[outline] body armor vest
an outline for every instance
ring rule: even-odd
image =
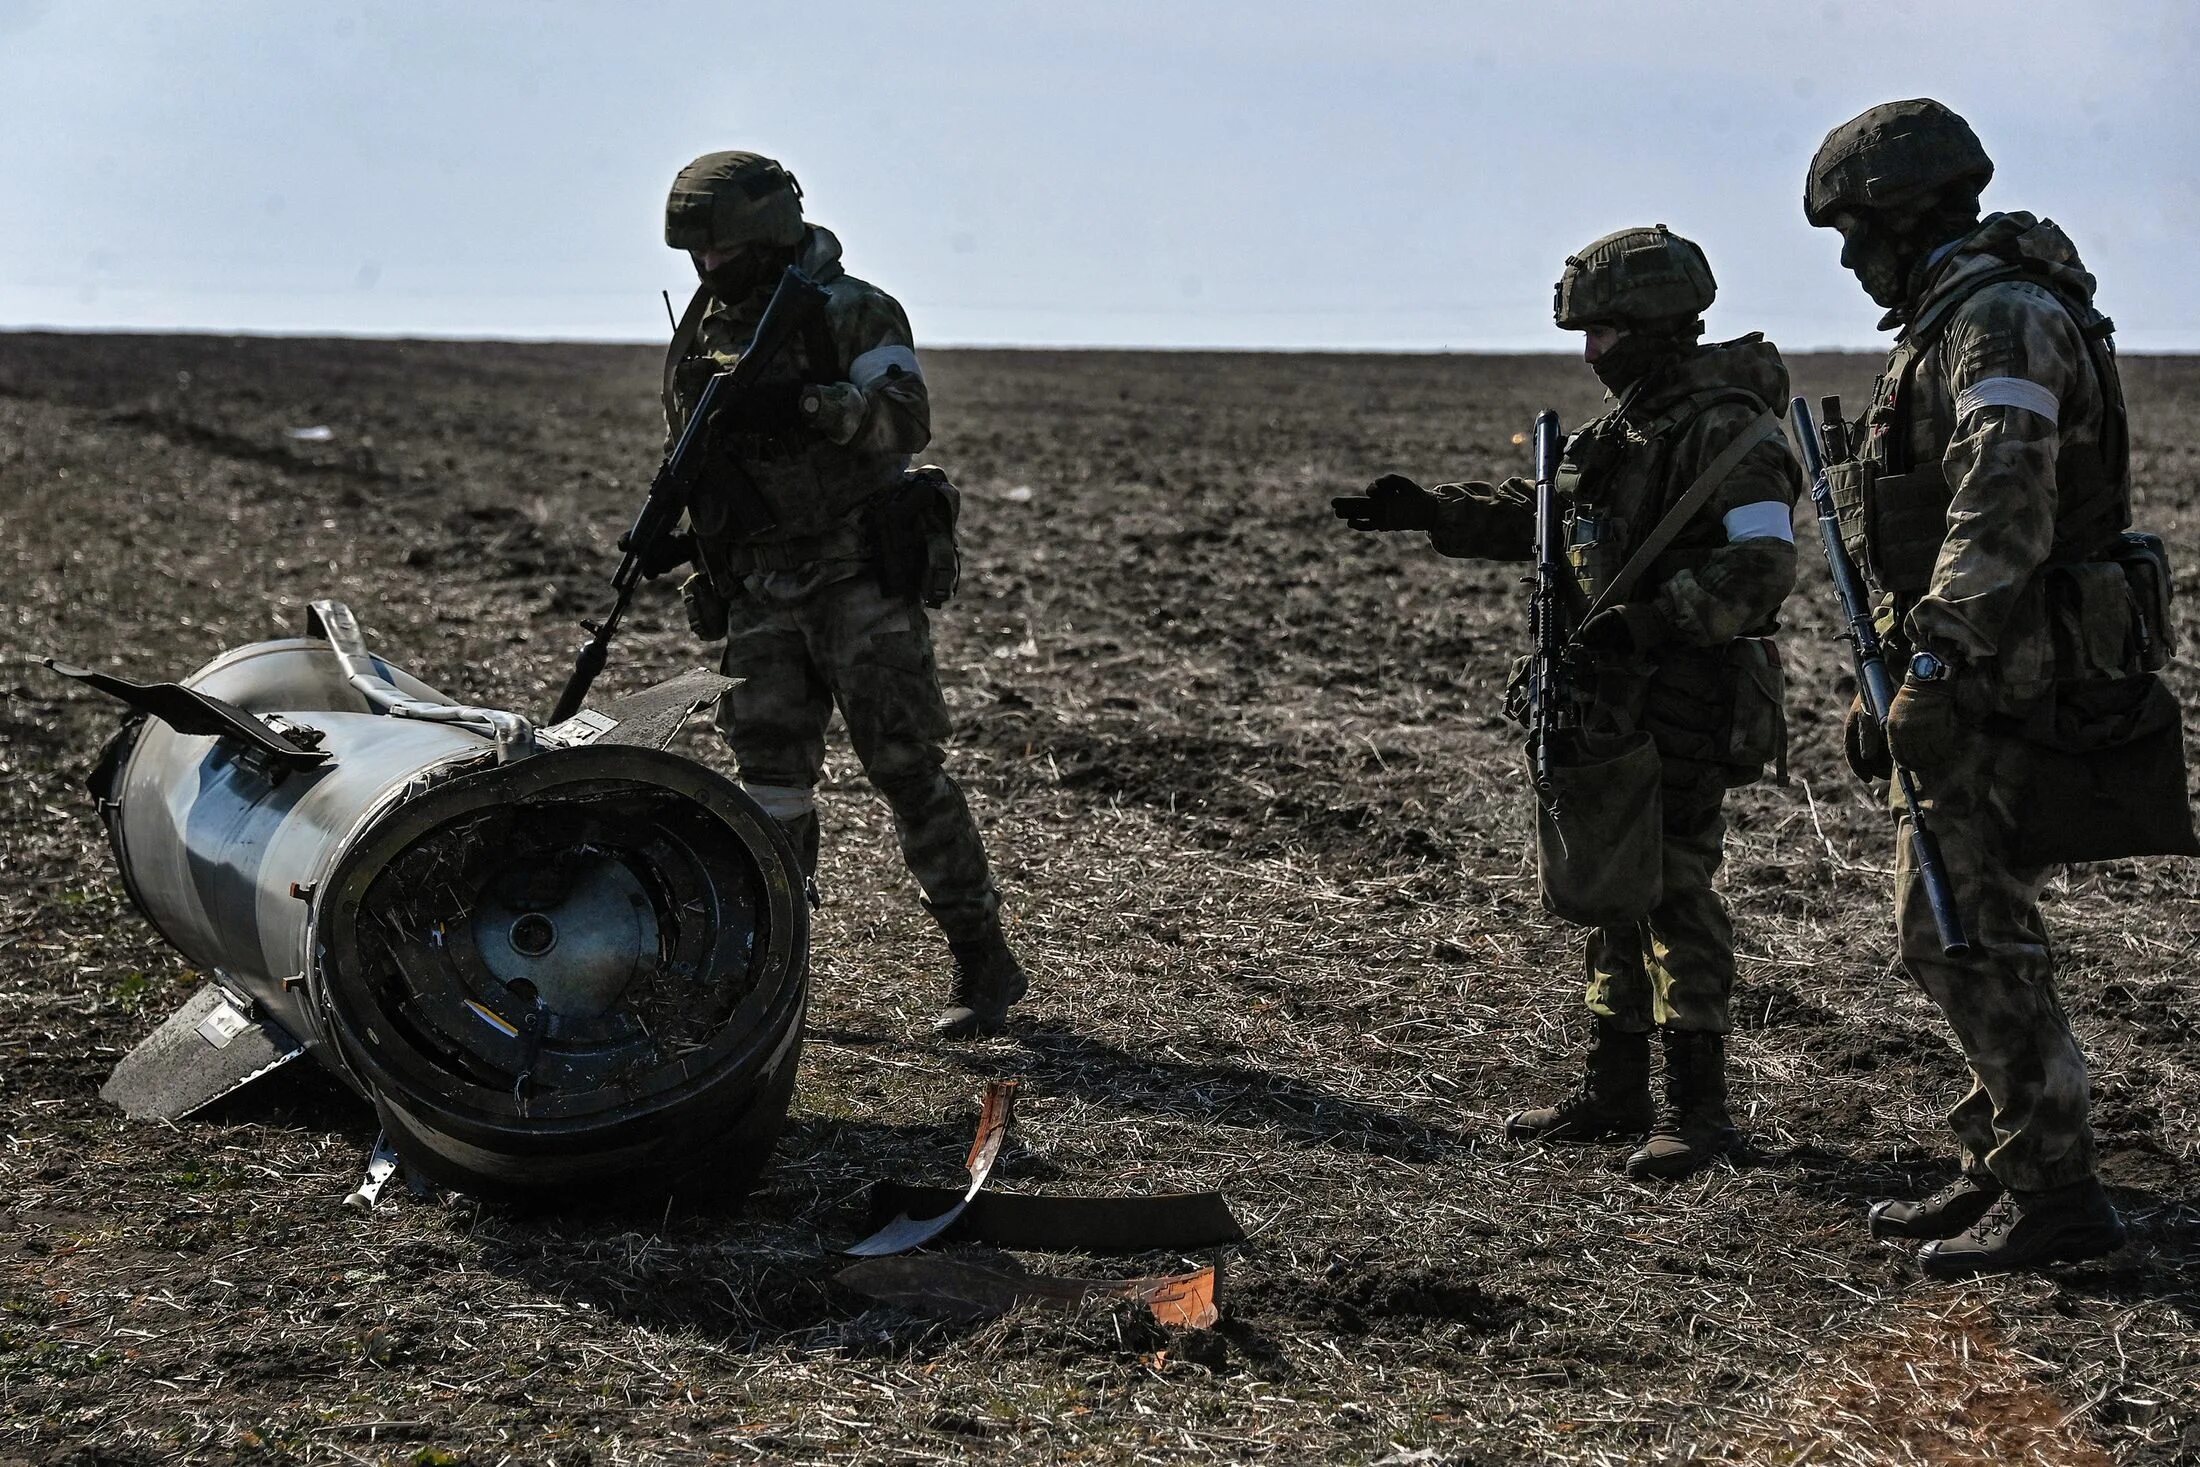
[[[1568,441],[1559,471],[1558,490],[1568,508],[1565,551],[1585,606],[1595,603],[1689,484],[1671,482],[1674,445],[1689,422],[1718,405],[1733,403],[1762,412],[1766,406],[1746,388],[1727,387],[1698,390],[1669,405],[1639,429],[1627,423],[1625,404],[1585,426]],[[1710,545],[1670,545],[1659,555],[1630,595],[1645,595],[1682,570],[1699,570],[1724,538]]]
[[[881,493],[900,484],[909,455],[865,450],[837,444],[805,430],[779,435],[735,431],[727,433],[712,452],[712,470],[690,505],[690,518],[709,565],[740,571],[767,560],[775,564],[789,557],[765,549],[800,552],[804,543],[842,538],[856,513]],[[683,424],[707,376],[738,361],[738,350],[703,350],[705,317],[713,300],[707,288],[699,290],[680,323],[666,355],[663,388],[670,423]],[[843,361],[822,312],[811,329],[789,344],[762,379],[766,386],[793,383],[823,385],[847,379],[849,364]],[[727,495],[752,495],[765,505],[775,526],[770,531],[736,543],[726,509]]]
[[[2050,564],[2074,564],[2108,554],[2131,521],[2128,428],[2112,342],[2113,323],[2087,303],[2067,296],[2037,272],[2016,264],[1982,275],[1928,308],[1902,335],[1874,389],[1864,452],[1857,460],[1829,467],[1828,477],[1848,552],[1882,590],[1909,599],[1926,593],[1945,537],[1954,488],[1947,480],[1942,461],[1957,424],[1919,420],[1915,376],[1918,363],[1939,338],[1957,309],[1979,291],[2008,280],[2027,280],[2046,288],[2077,324],[2103,398],[2103,430],[2098,444],[2064,444],[2055,463],[2057,504]]]

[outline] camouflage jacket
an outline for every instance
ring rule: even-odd
[[[1567,514],[1565,541],[1585,597],[1594,598],[1713,459],[1767,410],[1777,413],[1788,395],[1788,374],[1774,346],[1755,335],[1703,346],[1675,365],[1632,387],[1610,409],[1567,439],[1561,476]],[[1797,574],[1791,510],[1801,487],[1800,471],[1785,444],[1774,435],[1748,451],[1642,576],[1628,599],[1655,604],[1670,629],[1676,648],[1719,649],[1737,636],[1769,633]],[[1431,544],[1445,555],[1510,560],[1526,559],[1533,554],[1534,485],[1520,478],[1493,485],[1473,483],[1436,486],[1441,505]]]
[[[2106,341],[2109,324],[2092,306],[2094,280],[2059,227],[2026,214],[1996,215],[1928,264],[1911,302],[1882,323],[1903,328],[1862,427],[1862,457],[1872,467],[1879,506],[1856,526],[1884,601],[1882,623],[1901,640],[1986,665],[1989,678],[2014,702],[2041,692],[2055,673],[2043,580],[2047,568],[2096,556],[2129,522],[2129,483],[2122,396]]]
[[[798,335],[765,380],[802,382],[822,388],[815,424],[788,436],[735,435],[721,464],[737,483],[715,487],[728,492],[760,493],[778,527],[760,539],[794,554],[814,550],[821,556],[851,553],[859,538],[853,517],[881,491],[898,483],[912,456],[930,441],[930,401],[906,316],[892,296],[843,271],[839,240],[823,227],[811,226],[801,249],[798,265],[828,292],[821,329]],[[667,351],[663,393],[668,445],[678,434],[706,377],[735,363],[753,335],[770,293],[763,291],[740,303],[700,302]],[[706,545],[714,539],[703,495],[695,528]],[[735,549],[733,571],[743,571],[744,552]]]

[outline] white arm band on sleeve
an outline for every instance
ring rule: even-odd
[[[2026,379],[2011,377],[1994,377],[1981,380],[1964,390],[1957,398],[1956,415],[1959,421],[1975,410],[1995,406],[2023,409],[2042,417],[2051,425],[2058,423],[2059,402],[2054,392],[2041,384]]]
[[[1775,539],[1793,544],[1792,507],[1779,501],[1760,501],[1741,506],[1727,513],[1722,520],[1730,543],[1758,539]]]
[[[850,365],[849,378],[857,387],[866,390],[892,375],[922,376],[916,353],[908,346],[889,344],[872,348],[858,356]]]

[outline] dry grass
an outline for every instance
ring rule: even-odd
[[[2107,1173],[2137,1238],[2115,1261],[2045,1277],[1932,1287],[1860,1226],[1867,1198],[1938,1185],[1958,1067],[1929,1004],[1890,973],[1884,817],[1837,767],[1840,657],[1822,584],[1791,606],[1797,786],[1738,794],[1725,883],[1743,934],[1736,1086],[1758,1157],[1670,1189],[1628,1182],[1611,1153],[1521,1149],[1498,1138],[1501,1114],[1569,1071],[1579,1042],[1577,938],[1536,909],[1513,743],[1493,706],[1521,621],[1514,574],[1332,529],[1325,496],[1383,467],[1460,477],[1516,467],[1511,435],[1546,401],[1578,419],[1594,392],[1578,364],[1540,360],[939,355],[940,455],[969,491],[967,594],[939,623],[962,739],[954,753],[1012,892],[1012,922],[1039,984],[1009,1038],[957,1048],[926,1036],[942,965],[879,806],[845,757],[831,771],[816,1005],[792,1133],[746,1214],[530,1217],[400,1196],[364,1220],[338,1208],[372,1135],[363,1110],[305,1072],[177,1128],[126,1125],[93,1098],[104,1070],[195,982],[124,906],[74,776],[111,714],[24,664],[39,651],[164,676],[298,619],[310,595],[349,599],[385,653],[457,694],[533,708],[548,701],[653,442],[648,354],[596,348],[21,338],[0,345],[0,551],[11,588],[0,735],[0,1461],[656,1461],[2185,1462],[2200,1458],[2193,969],[2200,910],[2189,865],[2129,862],[2072,873],[2049,898],[2072,1012],[2094,1063]],[[1227,1260],[1218,1330],[1164,1332],[1137,1305],[946,1326],[866,1303],[829,1282],[869,1178],[954,1181],[983,1078],[1026,1079],[1001,1185],[1086,1190],[1222,1188],[1254,1236]],[[2200,366],[2129,364],[2148,517],[2179,554],[2188,645],[2200,638],[2200,461],[2182,433]],[[652,595],[606,685],[636,687],[693,659],[668,597]],[[1858,391],[1864,363],[1805,363],[1804,387]],[[1161,1272],[1202,1260],[1154,1257],[1060,1268]],[[335,443],[289,444],[282,426],[327,422]]]

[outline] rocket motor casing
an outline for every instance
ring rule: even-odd
[[[402,1156],[430,1178],[471,1191],[545,1197],[616,1180],[628,1190],[734,1190],[746,1185],[777,1137],[791,1092],[806,1000],[807,913],[796,863],[775,825],[728,779],[650,744],[619,742],[620,723],[600,716],[545,732],[522,758],[478,728],[376,710],[331,642],[310,636],[243,647],[217,657],[184,685],[312,744],[324,758],[310,769],[272,764],[238,739],[185,732],[151,717],[111,751],[94,782],[128,893],[163,936],[374,1103]],[[446,704],[436,691],[375,658],[371,678],[419,706]]]

